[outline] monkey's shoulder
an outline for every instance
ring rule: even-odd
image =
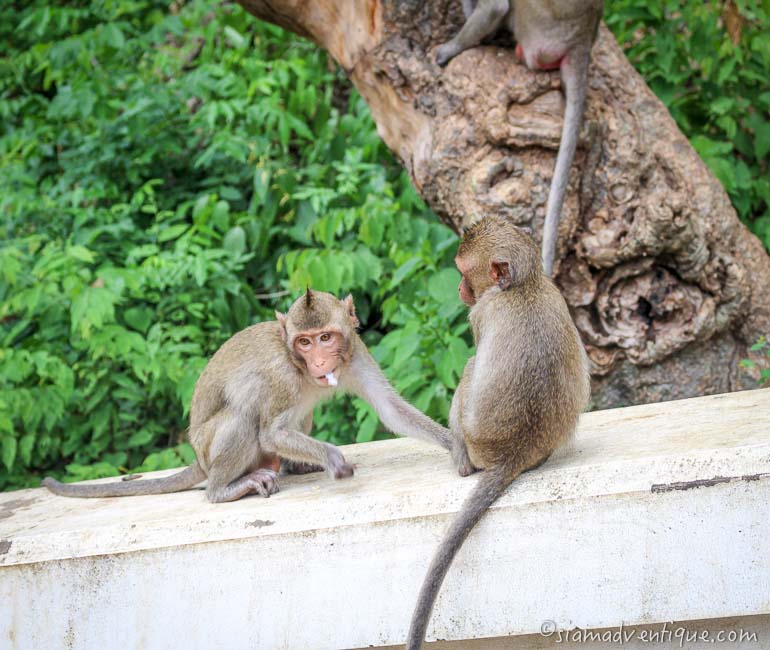
[[[254,399],[258,396],[266,399],[272,394],[295,395],[299,390],[301,375],[282,338],[280,325],[275,321],[267,321],[250,326],[236,333],[219,348],[209,361],[196,384],[194,400],[198,394],[216,394],[219,402]]]
[[[533,291],[517,291],[513,289],[497,293],[479,304],[481,308],[473,314],[472,322],[480,340],[499,348],[505,348],[512,351],[531,353],[542,362],[550,357],[559,358],[560,354],[570,353],[581,344],[564,297],[552,283],[548,282]]]

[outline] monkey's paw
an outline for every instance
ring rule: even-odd
[[[464,464],[458,465],[458,472],[461,477],[465,477],[469,476],[478,471],[478,469],[469,462]]]
[[[468,455],[466,445],[463,443],[455,446],[452,451],[452,458],[460,476],[465,477],[469,476],[479,470],[472,464],[472,463]]]
[[[333,474],[335,479],[346,478],[353,476],[354,472],[354,466],[345,462],[338,466],[333,469]]]
[[[259,469],[252,472],[245,477],[252,492],[258,495],[266,498],[279,491],[278,477],[275,471],[268,469]]]
[[[446,65],[450,60],[456,56],[459,52],[453,41],[446,42],[437,48],[435,60],[438,65],[442,67]]]
[[[327,470],[330,476],[336,479],[351,477],[354,473],[354,466],[346,462],[345,458],[339,450],[334,446],[327,443],[326,447],[327,451]]]

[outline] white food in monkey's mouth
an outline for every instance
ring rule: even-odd
[[[324,376],[327,381],[329,386],[337,386],[338,384],[337,378],[335,377],[334,372],[329,372],[331,373],[328,373]]]

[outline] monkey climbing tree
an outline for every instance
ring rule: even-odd
[[[683,136],[664,107],[630,65],[609,31],[602,26],[593,51],[586,115],[560,227],[555,280],[567,300],[592,362],[593,399],[598,408],[730,391],[754,386],[755,378],[738,365],[748,346],[770,332],[770,259],[759,242],[740,222],[724,190]],[[433,62],[435,47],[455,34],[464,20],[458,0],[315,0],[239,0],[250,13],[313,40],[340,64],[370,107],[380,136],[408,170],[414,185],[442,221],[458,231],[482,214],[499,214],[531,228],[538,242],[564,113],[558,73],[531,72],[518,62],[511,47],[484,45],[461,54],[442,69]]]

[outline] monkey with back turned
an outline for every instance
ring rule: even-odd
[[[480,43],[482,39],[494,32],[505,22],[517,41],[516,53],[533,70],[560,70],[566,101],[564,120],[559,148],[548,198],[543,233],[542,251],[544,268],[547,275],[552,275],[554,262],[558,227],[585,106],[591,48],[595,39],[603,10],[603,0],[461,0],[467,20],[459,33],[452,39],[438,48],[436,58],[438,65],[444,65],[457,54]]]
[[[455,444],[448,430],[433,421],[396,394],[356,331],[358,323],[351,295],[341,301],[330,294],[309,290],[294,302],[286,314],[276,312],[276,321],[258,323],[234,335],[214,354],[196,383],[190,410],[189,439],[196,453],[196,462],[180,472],[165,478],[87,485],[64,484],[47,477],[42,484],[56,494],[74,497],[98,497],[160,494],[185,490],[207,479],[206,495],[211,502],[233,501],[252,493],[267,497],[278,490],[276,458],[296,463],[303,469],[324,469],[335,478],[349,477],[355,471],[335,446],[309,437],[314,405],[341,389],[359,396],[372,405],[385,425],[393,431],[432,442],[454,452],[461,475],[472,471],[462,446]]]
[[[441,543],[424,580],[410,626],[406,648],[412,650],[421,648],[438,590],[461,544],[486,511],[520,474],[543,463],[556,447],[566,442],[574,432],[580,414],[588,404],[590,388],[587,356],[561,293],[543,272],[537,246],[522,230],[500,218],[490,216],[471,226],[464,234],[455,261],[462,275],[459,296],[470,308],[469,317],[477,350],[466,366],[450,407],[450,428],[456,442],[475,468],[484,470]]]

